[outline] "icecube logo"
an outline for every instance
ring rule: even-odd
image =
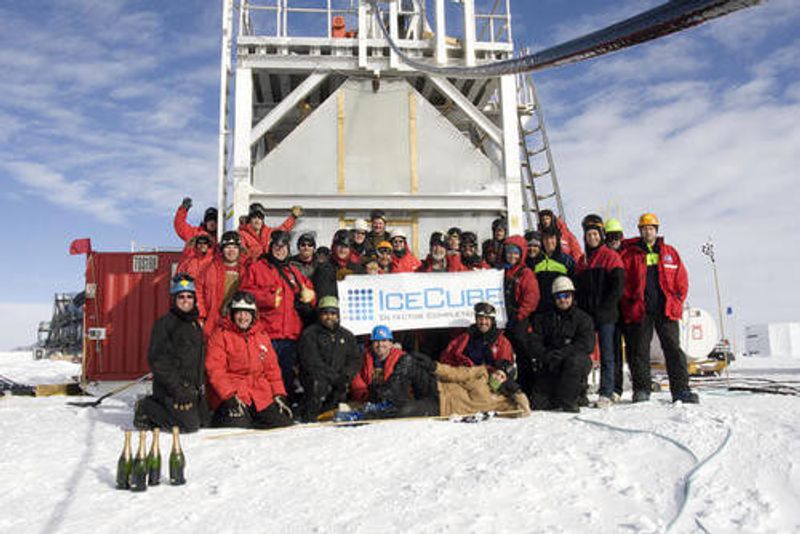
[[[362,288],[360,289],[348,289],[347,296],[346,308],[349,320],[358,321],[370,321],[374,320],[374,312],[373,289],[369,288]]]

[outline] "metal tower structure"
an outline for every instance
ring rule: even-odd
[[[371,4],[364,0],[224,0],[221,72],[219,202],[234,228],[252,201],[264,204],[274,219],[283,218],[291,205],[300,204],[307,210],[299,230],[314,230],[324,236],[377,208],[386,210],[389,227],[405,227],[417,252],[421,235],[455,226],[478,231],[481,238],[487,238],[491,219],[506,214],[512,233],[531,225],[524,213],[537,209],[535,193],[532,201],[522,196],[532,179],[524,177],[520,159],[531,150],[521,127],[531,115],[531,107],[517,97],[531,94],[527,85],[520,90],[515,74],[491,78],[482,77],[449,79],[420,72],[404,64],[390,47],[374,17]],[[511,31],[510,0],[463,0],[457,4],[443,0],[388,0],[381,8],[392,39],[406,55],[443,66],[479,66],[515,57]],[[541,113],[537,101],[533,112]]]

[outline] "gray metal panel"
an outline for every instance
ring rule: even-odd
[[[417,133],[419,188],[419,193],[439,193],[473,191],[482,191],[490,182],[499,180],[499,169],[468,139],[449,121],[442,116],[421,94],[415,93],[417,104]]]
[[[381,80],[379,91],[373,92],[371,80],[353,80],[346,83],[344,89],[345,181],[345,190],[349,192],[374,193],[411,192],[409,133],[409,85],[403,79],[395,81]]]
[[[267,193],[337,193],[337,100],[335,94],[326,100],[282,142],[253,168],[253,185],[255,189]]]

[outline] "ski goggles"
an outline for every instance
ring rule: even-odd
[[[565,300],[572,297],[572,292],[566,291],[562,292],[559,292],[554,294],[554,299],[557,300]]]

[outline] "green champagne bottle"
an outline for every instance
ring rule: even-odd
[[[179,428],[175,425],[172,429],[173,442],[169,460],[169,468],[170,484],[175,485],[181,485],[186,483],[185,474],[185,458],[180,445],[179,434]]]
[[[148,482],[150,486],[160,485],[161,465],[161,458],[159,440],[160,429],[154,427],[152,437],[153,439],[151,448],[148,457],[148,467],[149,471],[148,478]]]
[[[146,491],[147,487],[148,465],[147,461],[146,442],[147,431],[141,430],[139,438],[139,447],[137,455],[133,463],[133,468],[130,477],[130,490],[136,492]]]
[[[133,465],[133,461],[131,451],[131,431],[127,430],[124,433],[124,447],[117,464],[116,483],[116,489],[129,489],[129,478]]]

